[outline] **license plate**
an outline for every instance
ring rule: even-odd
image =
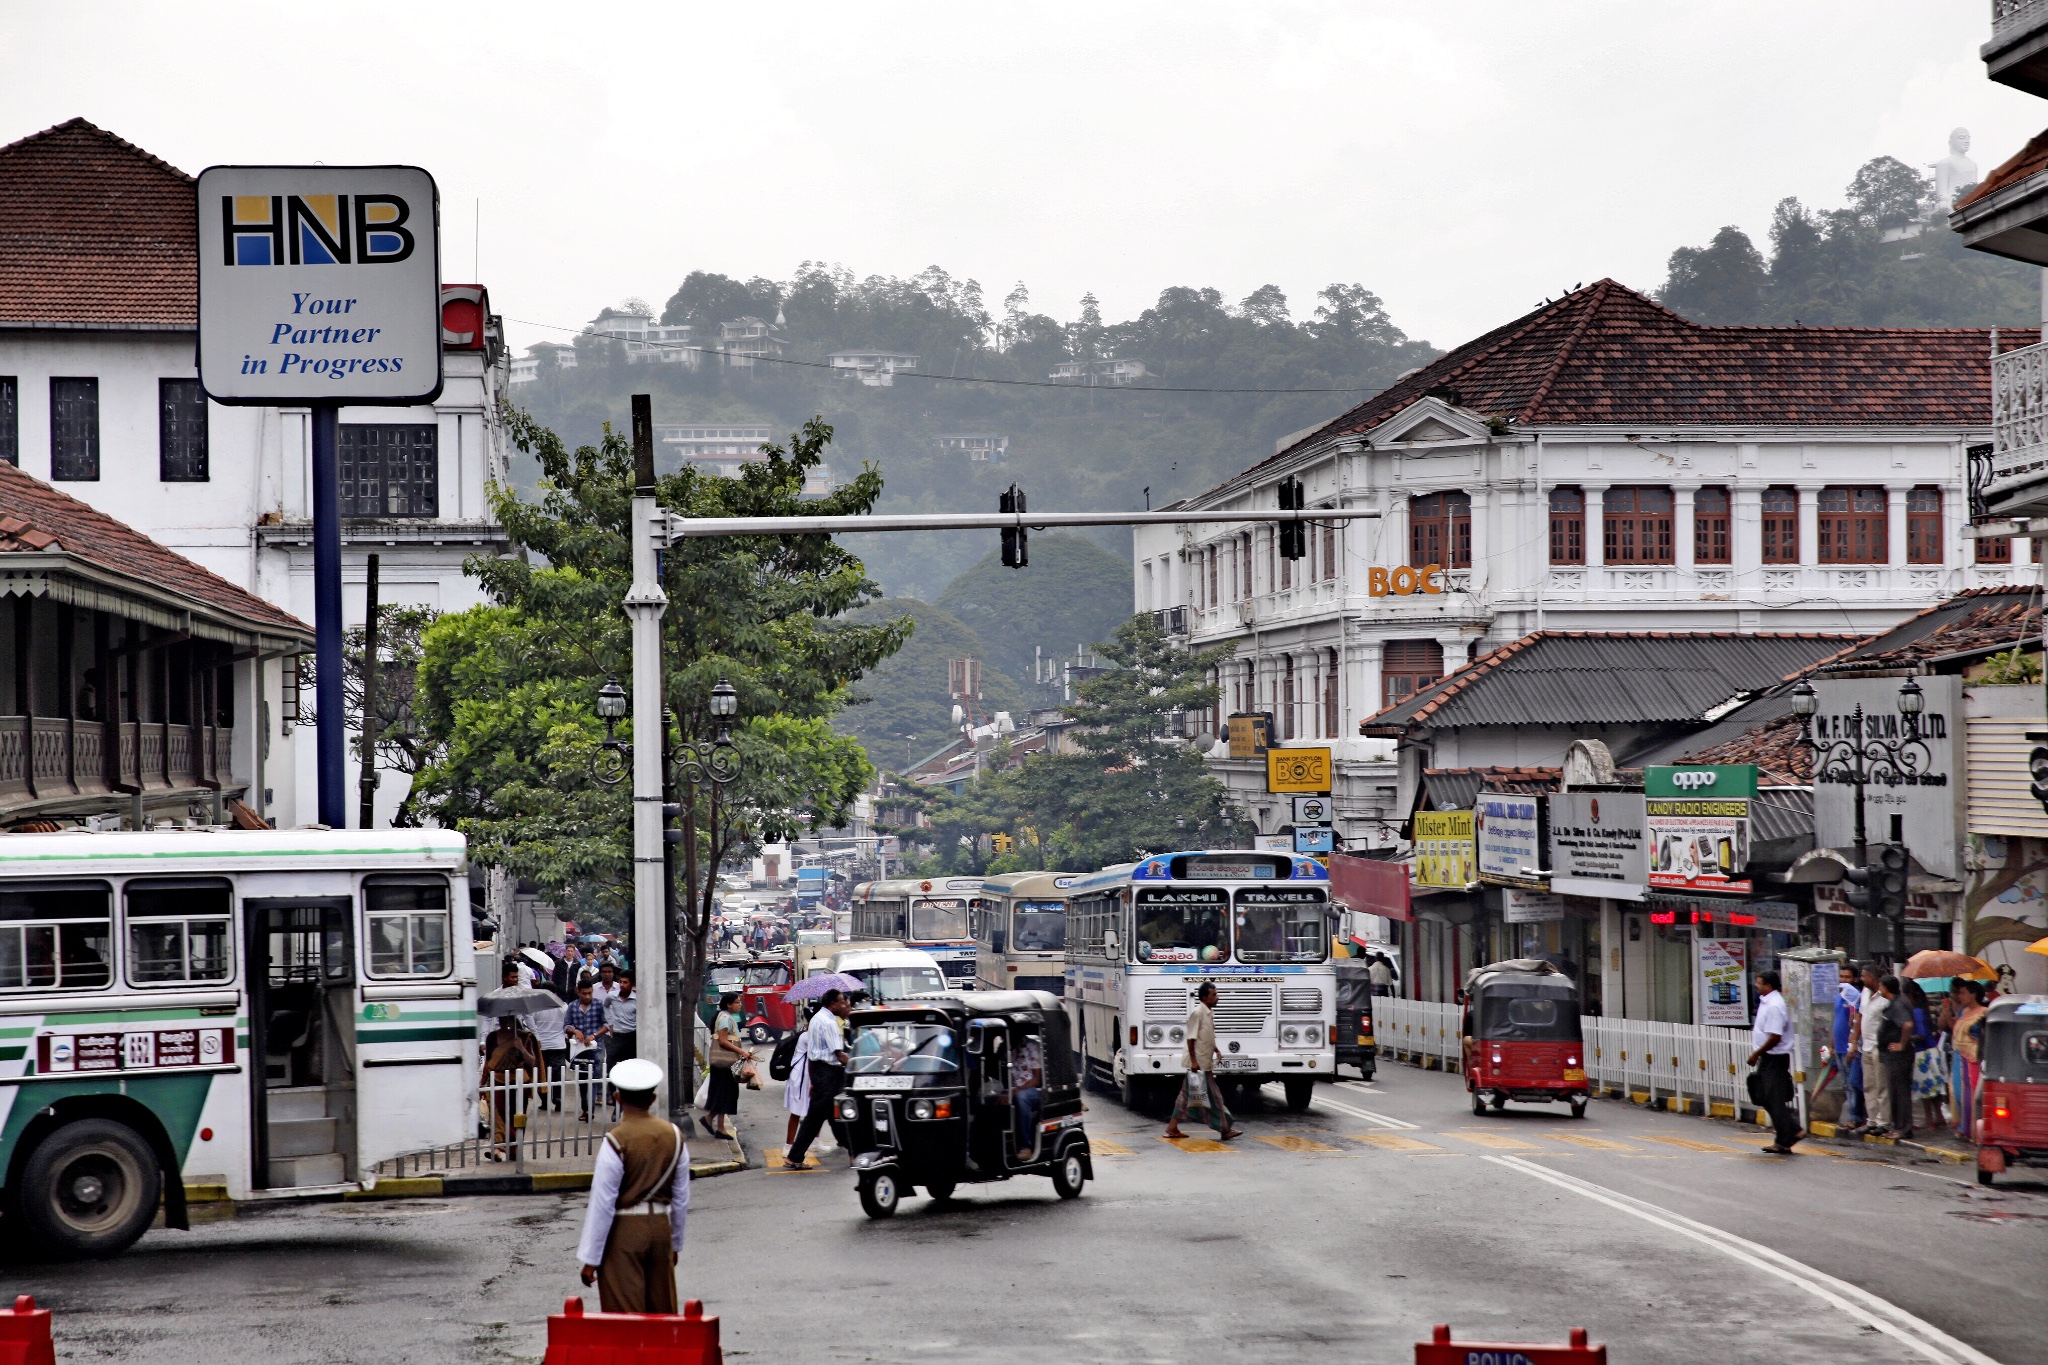
[[[913,1078],[908,1076],[868,1075],[852,1077],[852,1089],[859,1091],[907,1091],[913,1088]]]
[[[1563,1071],[1563,1079],[1567,1081],[1583,1081],[1587,1078],[1584,1069],[1568,1068]]]
[[[1251,1071],[1256,1069],[1258,1064],[1255,1058],[1222,1058],[1217,1061],[1216,1069],[1220,1071]]]

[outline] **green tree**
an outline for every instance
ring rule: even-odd
[[[1149,613],[1139,613],[1120,626],[1102,651],[1117,667],[1083,684],[1072,713],[1074,751],[1028,757],[1020,767],[985,778],[957,796],[928,793],[936,856],[945,867],[979,863],[979,836],[1001,831],[1020,837],[1019,852],[1035,851],[1039,865],[1054,870],[1091,870],[1174,849],[1237,846],[1246,830],[1222,783],[1206,772],[1201,752],[1175,735],[1177,716],[1207,710],[1217,699],[1217,688],[1206,679],[1228,649],[1192,654],[1162,635]]]
[[[595,902],[617,914],[631,903],[631,805],[628,785],[606,786],[592,775],[604,733],[594,714],[595,691],[609,677],[630,675],[630,631],[621,604],[632,577],[627,528],[633,489],[632,460],[625,441],[607,428],[601,444],[568,451],[556,434],[518,411],[510,416],[515,441],[545,473],[535,501],[500,489],[493,508],[527,558],[471,558],[488,604],[442,617],[427,631],[420,671],[420,724],[442,752],[420,779],[433,814],[471,836],[478,859],[530,878],[558,900]],[[900,623],[845,625],[833,619],[877,595],[859,560],[824,536],[684,539],[663,555],[665,701],[676,742],[708,742],[719,729],[708,705],[715,682],[729,678],[740,696],[733,736],[744,766],[729,788],[682,786],[684,878],[676,933],[683,941],[678,1013],[701,994],[716,868],[755,845],[794,833],[803,820],[838,826],[873,772],[858,745],[829,726],[850,685],[901,645],[908,628]],[[804,475],[822,461],[832,429],[816,419],[728,479],[691,469],[660,479],[658,497],[665,509],[692,516],[854,515],[870,510],[881,489],[880,475],[866,469],[821,500],[802,500]],[[661,961],[662,946],[640,943],[634,949],[645,965]]]
[[[1667,282],[1657,296],[1668,307],[1698,321],[1712,323],[1741,323],[1757,317],[1761,311],[1768,272],[1764,260],[1747,235],[1731,224],[1720,229],[1709,246],[1702,248],[1680,247],[1670,254]]]

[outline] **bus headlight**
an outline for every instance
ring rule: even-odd
[[[1174,1026],[1169,1030],[1168,1035],[1169,1041],[1174,1044],[1180,1044],[1184,1039],[1185,1034],[1183,1026]]]
[[[1298,1045],[1301,1039],[1301,1032],[1299,1028],[1294,1026],[1287,1026],[1281,1030],[1280,1041],[1285,1045]]]
[[[1321,1031],[1318,1025],[1310,1025],[1304,1027],[1302,1031],[1302,1041],[1304,1046],[1318,1046],[1321,1041]]]
[[[1166,1032],[1164,1028],[1158,1025],[1151,1025],[1145,1029],[1145,1039],[1148,1046],[1157,1047],[1162,1046],[1166,1039]]]

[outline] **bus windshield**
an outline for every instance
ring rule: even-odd
[[[1135,952],[1139,962],[1218,962],[1228,957],[1228,892],[1221,888],[1197,887],[1141,887],[1135,891]]]
[[[946,984],[939,971],[929,966],[903,966],[851,970],[850,974],[863,981],[869,1000],[880,1001],[898,999],[913,995],[945,992]]]
[[[1326,894],[1321,888],[1259,887],[1236,890],[1235,934],[1238,960],[1247,963],[1296,962],[1320,962],[1329,956],[1330,942],[1326,927]]]
[[[1013,911],[1010,947],[1012,951],[1059,951],[1064,949],[1066,920],[1064,903],[1059,902],[1022,902]]]
[[[924,898],[913,902],[911,936],[916,941],[962,939],[968,937],[967,902],[965,898]]]

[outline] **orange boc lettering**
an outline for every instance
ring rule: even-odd
[[[1383,567],[1374,566],[1368,568],[1368,593],[1375,598],[1390,595],[1439,594],[1443,591],[1435,577],[1443,571],[1441,565],[1429,564],[1420,569],[1402,565],[1390,571]]]

